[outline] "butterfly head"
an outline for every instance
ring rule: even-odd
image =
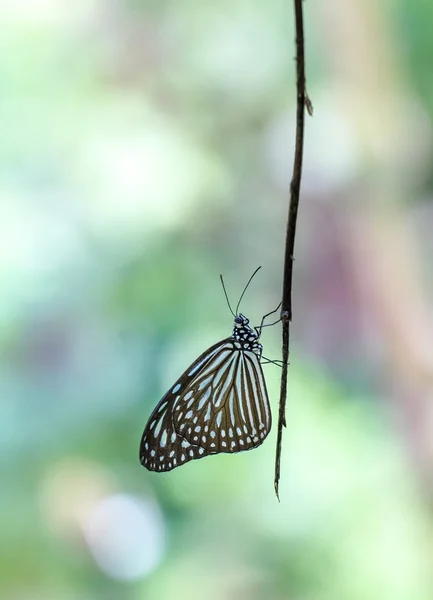
[[[236,329],[240,329],[246,326],[248,326],[249,322],[249,319],[242,314],[239,314],[235,316],[234,323],[234,328]]]

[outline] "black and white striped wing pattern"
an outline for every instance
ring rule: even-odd
[[[218,453],[234,453],[255,448],[263,442],[271,429],[271,414],[265,382],[260,362],[261,350],[257,333],[248,326],[248,319],[239,314],[235,320],[235,326],[233,336],[212,346],[192,364],[165,395],[154,410],[145,428],[140,445],[140,460],[143,466],[152,471],[168,471],[191,460]],[[236,325],[236,319],[241,321]]]

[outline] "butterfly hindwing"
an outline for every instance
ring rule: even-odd
[[[207,454],[224,452],[231,453],[251,449],[261,444],[270,430],[271,420],[268,398],[262,370],[258,356],[252,351],[241,351],[234,348],[233,340],[227,343],[229,354],[221,364],[216,357],[203,368],[188,388],[182,402],[178,402],[174,410],[174,425],[177,432],[191,444],[201,446]]]

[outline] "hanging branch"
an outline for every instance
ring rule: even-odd
[[[276,454],[274,483],[276,495],[279,500],[279,488],[282,438],[282,430],[286,425],[285,414],[287,394],[287,381],[289,354],[290,324],[292,318],[292,284],[295,238],[303,159],[305,106],[312,115],[312,106],[305,90],[305,58],[304,49],[303,0],[294,0],[296,43],[297,88],[297,107],[295,149],[293,172],[290,188],[290,199],[286,234],[284,268],[284,273],[281,314],[282,324],[282,357],[283,361],[280,394]]]

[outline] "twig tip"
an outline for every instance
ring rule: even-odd
[[[279,491],[279,484],[278,480],[275,480],[274,482],[274,486],[275,492],[278,502],[280,502]]]

